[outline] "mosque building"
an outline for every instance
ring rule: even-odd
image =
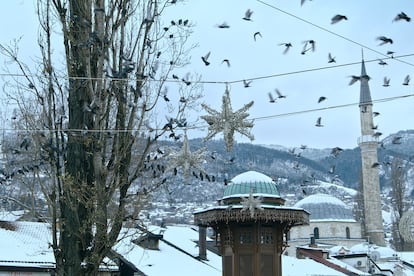
[[[361,224],[356,221],[351,208],[346,205],[343,201],[333,196],[326,194],[318,193],[307,197],[297,202],[294,206],[296,208],[302,208],[310,213],[309,221],[309,225],[303,225],[291,228],[288,237],[288,242],[289,246],[284,253],[295,257],[297,247],[310,245],[315,247],[328,249],[335,246],[343,246],[348,248],[366,241],[361,235]]]

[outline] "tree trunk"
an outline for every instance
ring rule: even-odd
[[[70,12],[70,24],[69,35],[70,51],[67,56],[69,72],[69,95],[68,99],[69,119],[69,129],[66,165],[67,175],[61,199],[61,241],[64,275],[83,275],[82,267],[88,265],[84,263],[88,248],[92,239],[92,221],[89,214],[93,212],[94,205],[87,205],[92,202],[91,198],[93,194],[94,174],[91,150],[94,143],[91,134],[87,131],[93,128],[93,122],[91,114],[85,111],[85,106],[89,105],[91,92],[89,91],[90,83],[90,49],[83,44],[88,41],[91,30],[91,10],[92,0],[73,0],[69,2]]]

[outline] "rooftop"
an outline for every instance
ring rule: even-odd
[[[279,192],[273,179],[261,173],[254,171],[247,171],[236,176],[232,179],[229,184],[226,188],[224,192],[224,197],[245,195],[249,195],[250,193],[257,194],[263,194],[275,196],[280,196]]]
[[[337,198],[326,194],[315,194],[307,197],[297,202],[294,207],[298,208],[302,208],[309,212],[311,221],[320,220],[338,220],[355,221],[352,211],[344,202]]]

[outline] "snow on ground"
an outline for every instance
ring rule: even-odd
[[[338,189],[343,191],[351,196],[355,197],[357,194],[357,190],[350,188],[349,188],[339,185],[332,183],[330,183],[322,181],[318,181],[319,186],[328,189],[330,187],[336,187]]]

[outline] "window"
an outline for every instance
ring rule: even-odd
[[[250,228],[248,229],[244,229],[240,231],[240,238],[239,240],[240,244],[252,244],[253,242],[253,234]]]
[[[317,227],[315,227],[313,231],[314,233],[314,237],[315,239],[319,239],[319,228]]]
[[[349,239],[350,239],[350,231],[349,227],[346,227],[345,231],[346,229],[346,238]]]
[[[271,228],[262,228],[260,232],[260,238],[259,243],[262,244],[269,245],[273,244],[273,232]]]

